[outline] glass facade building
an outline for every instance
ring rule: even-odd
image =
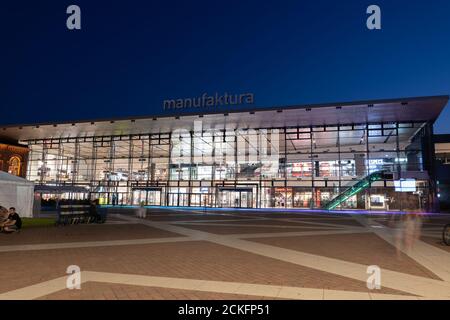
[[[433,161],[432,124],[449,97],[433,97],[420,99],[384,101],[305,107],[295,107],[169,117],[130,119],[37,126],[29,128],[19,141],[30,149],[27,178],[39,185],[85,187],[86,193],[67,193],[66,197],[88,197],[99,200],[100,204],[129,205],[212,207],[235,208],[271,208],[406,211],[432,211],[436,201],[436,187],[433,176]],[[20,129],[16,128],[16,134],[20,136]]]

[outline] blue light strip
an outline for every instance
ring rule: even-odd
[[[313,209],[301,209],[263,208],[226,208],[204,207],[171,206],[144,206],[145,208],[152,209],[161,209],[170,210],[201,211],[238,211],[249,212],[262,213],[266,212],[271,213],[275,212],[282,213],[299,213],[297,214],[306,213],[331,214],[349,214],[356,215],[360,214],[367,215],[394,215],[411,214],[417,212],[393,211],[381,211],[359,210],[335,210]],[[100,208],[123,208],[134,209],[139,208],[139,206],[125,205],[119,205],[115,206],[109,205],[101,205]],[[427,215],[432,215],[433,213],[420,212],[416,214]]]

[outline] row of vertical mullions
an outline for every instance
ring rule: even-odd
[[[113,142],[110,146],[109,159],[109,166],[114,169],[114,162],[115,158],[114,151],[114,141],[130,141],[129,152],[129,159],[132,159],[132,152],[134,145],[132,147],[132,140],[136,139],[136,136],[124,137],[114,140],[110,138],[104,137],[100,139],[102,143]],[[78,143],[86,138],[75,139],[75,140],[64,138],[60,140],[52,140],[50,147],[56,142],[69,141],[75,141],[76,144],[74,158],[76,162],[74,167],[79,166],[80,151]],[[287,153],[286,142],[288,133],[286,129],[284,131],[285,141],[284,160],[285,158],[284,168],[285,174],[284,178],[285,182],[284,184],[287,189]],[[93,149],[92,153],[93,169],[91,177],[94,181],[96,166],[95,160],[97,157],[96,153],[98,145],[95,145],[97,139],[93,139]],[[370,161],[369,138],[368,131],[371,130],[367,124],[366,129],[366,147],[367,161]],[[399,146],[399,127],[397,123],[395,130],[396,131],[397,157],[399,158],[400,153]],[[310,152],[311,155],[313,154],[313,134],[315,131],[310,127],[310,135],[311,139]],[[152,144],[152,140],[149,139],[149,150],[148,158],[151,163],[152,156],[152,146],[157,146]],[[235,142],[234,146],[235,152],[235,164],[237,168],[237,138],[235,134],[234,138]],[[340,134],[338,134],[338,152],[339,164],[341,160]],[[341,176],[342,178],[342,169],[339,165],[338,173],[339,181],[339,188],[342,188]],[[189,181],[190,191],[192,187],[192,171],[190,171]],[[156,137],[158,142],[164,142],[165,140],[160,135]],[[131,172],[134,165],[131,161],[128,163],[129,171]],[[169,157],[168,168],[168,180],[170,180],[170,159]],[[312,184],[314,188],[315,175],[312,173]],[[76,183],[78,182],[77,178],[72,177],[72,183]],[[59,155],[63,151],[61,145],[60,146],[58,151]],[[312,167],[314,169],[314,159],[311,157]],[[215,181],[215,172],[213,169],[212,177]],[[58,160],[62,160],[62,156],[58,155]],[[239,181],[235,175],[235,184]],[[170,145],[171,138],[168,138],[168,144]],[[150,162],[148,170],[151,171],[151,164]],[[384,127],[382,125],[381,130],[384,132]],[[215,145],[215,141],[213,137],[213,146]],[[215,155],[215,147],[214,147],[213,156]],[[338,132],[341,126],[337,126]],[[193,142],[191,138],[191,150]],[[261,175],[259,181],[263,181]],[[191,158],[194,153],[191,151]],[[299,130],[297,127],[297,132],[299,135]],[[78,172],[78,168],[73,170]],[[400,163],[396,166],[400,167]],[[386,185],[386,181],[384,181],[385,187]],[[45,151],[48,151],[45,146]],[[151,179],[150,174],[148,179]],[[373,129],[374,130],[379,130],[381,129]],[[399,167],[398,171],[401,172]],[[325,127],[324,131],[327,131]],[[387,128],[390,130],[393,128]],[[191,164],[194,162],[191,160]]]

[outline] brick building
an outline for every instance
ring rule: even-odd
[[[18,176],[25,178],[26,176],[28,156],[29,149],[27,147],[14,145],[5,143],[0,143],[0,170]]]

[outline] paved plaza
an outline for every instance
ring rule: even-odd
[[[450,214],[416,216],[397,215],[329,214],[302,211],[296,212],[241,210],[210,210],[148,209],[146,218],[137,218],[133,209],[115,209],[110,211],[107,223],[100,225],[79,225],[25,229],[16,234],[0,234],[0,299],[450,299],[450,248],[442,244],[441,235],[443,225],[450,222]],[[72,264],[81,268],[81,290],[66,289],[67,269]],[[369,266],[378,266],[381,271],[381,288],[369,290],[367,284]]]

